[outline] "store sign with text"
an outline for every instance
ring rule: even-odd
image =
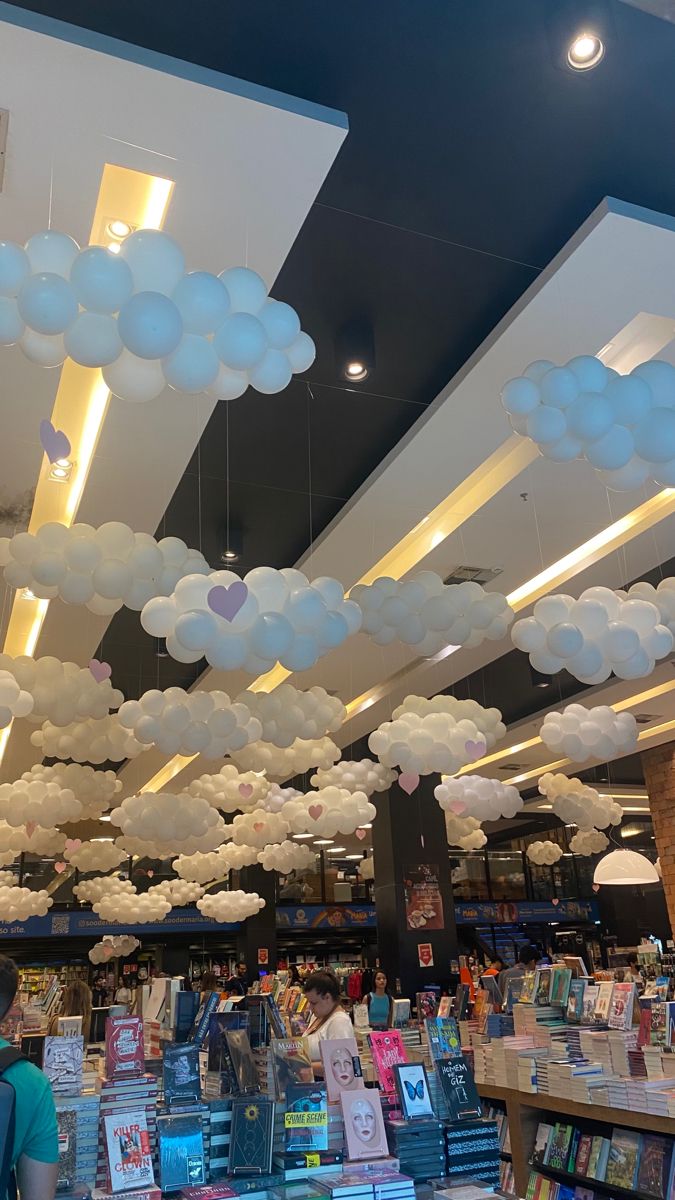
[[[434,965],[433,949],[431,943],[418,943],[418,959],[420,967],[433,967]]]
[[[477,922],[483,922],[492,924],[548,922],[552,921],[583,922],[595,922],[599,917],[597,900],[558,900],[555,904],[551,901],[487,902],[456,902],[455,907],[455,917],[458,924],[473,924]]]
[[[276,927],[282,929],[325,929],[366,928],[375,926],[376,922],[375,907],[371,905],[352,905],[330,906],[313,905],[305,906],[292,906],[278,905],[276,912]]]

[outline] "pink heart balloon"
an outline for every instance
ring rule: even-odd
[[[253,827],[256,832],[261,832],[264,830],[265,826],[264,827],[264,822],[256,822]]]
[[[318,821],[321,816],[323,812],[323,808],[321,805],[313,804],[308,807],[308,812],[314,821]]]
[[[70,441],[62,430],[56,430],[51,421],[44,418],[40,423],[40,442],[51,464],[60,459],[67,459],[71,451]]]
[[[81,847],[82,843],[81,839],[67,839],[65,845],[65,849],[71,851],[75,851]]]
[[[211,588],[207,594],[207,602],[210,609],[216,614],[231,622],[244,605],[248,596],[248,587],[243,581],[238,580],[226,586],[218,585]]]
[[[358,840],[363,840],[366,838],[367,832],[365,829],[358,829],[355,831],[355,835]]]
[[[59,861],[54,864],[54,868],[57,874],[61,874],[65,870],[67,865],[66,862]]]
[[[149,869],[147,872],[147,876],[151,878],[154,876],[154,871],[153,869]]]
[[[36,823],[32,821],[28,821],[25,826],[27,837],[31,838],[37,827]]]
[[[414,790],[418,787],[420,780],[419,774],[411,772],[404,772],[399,775],[398,780],[399,785],[406,794],[411,795]]]
[[[253,792],[253,785],[249,783],[241,783],[238,789],[240,794],[242,798],[246,799],[250,798]]]
[[[450,803],[449,808],[455,815],[461,815],[466,812],[467,807],[465,803],[460,800],[455,800]]]
[[[470,761],[475,761],[484,755],[486,748],[486,744],[483,742],[469,740],[465,744],[465,751]]]
[[[100,683],[111,677],[112,667],[106,662],[95,659],[89,661],[89,668],[90,672],[96,681]]]
[[[557,907],[559,904],[559,899],[557,898],[553,898],[551,902],[554,907]]]
[[[600,885],[596,884],[592,884],[592,890],[597,893],[600,889]]]

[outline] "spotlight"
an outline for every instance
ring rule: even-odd
[[[584,31],[576,36],[570,44],[567,55],[568,66],[577,71],[583,71],[591,69],[600,63],[604,55],[604,45],[601,39],[594,33]]]
[[[219,530],[220,538],[220,544],[222,548],[219,555],[220,561],[226,565],[230,565],[241,560],[243,553],[243,533],[241,527],[235,524],[231,524],[229,530],[224,526]]]
[[[169,656],[166,644],[166,640],[162,638],[155,639],[156,644],[155,653],[157,658],[168,658]]]
[[[336,336],[335,345],[337,369],[341,377],[350,382],[364,382],[375,368],[375,352],[372,326],[365,319],[351,320],[341,327]]]
[[[120,251],[120,242],[110,242],[108,246],[109,251],[117,255]]]
[[[48,476],[49,480],[61,483],[67,482],[70,478],[74,463],[68,459],[63,458],[55,461],[51,466]]]
[[[529,669],[530,671],[532,686],[539,688],[547,688],[551,686],[552,681],[552,677],[544,674],[538,671],[530,665]]]
[[[112,237],[118,240],[122,240],[130,234],[132,230],[132,226],[128,223],[119,219],[114,219],[107,224],[107,233]]]

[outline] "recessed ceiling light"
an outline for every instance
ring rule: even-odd
[[[360,854],[349,854],[345,856],[346,860],[361,860],[363,856]]]
[[[50,481],[65,482],[69,479],[72,469],[72,463],[67,466],[65,466],[54,464],[51,468],[49,474]]]
[[[20,594],[22,599],[27,600],[35,600],[36,598],[33,592],[29,587],[25,587]]]
[[[348,378],[353,381],[362,381],[366,379],[369,373],[366,365],[361,360],[352,360],[346,364],[345,373]]]
[[[593,68],[600,62],[604,55],[604,44],[598,36],[588,31],[584,31],[574,38],[569,47],[567,57],[568,64],[573,70],[581,71]]]
[[[100,816],[99,820],[103,822],[111,822],[111,816],[109,815],[103,815],[101,816]]]
[[[293,835],[293,838],[300,840],[301,839],[311,839],[314,835],[310,833],[297,833]]]
[[[358,828],[363,829],[367,830],[372,828],[372,823],[366,823]]]
[[[333,839],[316,839],[315,845],[333,845]]]
[[[342,846],[338,846],[336,847],[334,846],[326,852],[332,854],[338,853],[342,853],[346,851],[346,847]]]
[[[120,251],[120,242],[110,242],[107,247],[111,253],[118,254]]]
[[[132,226],[126,222],[118,219],[115,219],[108,223],[107,227],[107,231],[110,236],[116,239],[120,240],[128,236],[132,230]]]
[[[236,561],[239,557],[236,551],[231,549],[227,549],[222,552],[221,559],[229,561]]]

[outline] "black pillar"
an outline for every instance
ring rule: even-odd
[[[451,961],[458,956],[457,939],[444,814],[432,793],[438,777],[422,777],[416,790],[409,796],[395,783],[388,792],[372,797],[378,812],[372,828],[373,839],[375,881],[374,888],[378,934],[378,952],[380,964],[393,985],[398,981],[401,995],[414,999],[417,992],[432,984],[447,985],[451,970]],[[418,868],[423,865],[436,869],[443,912],[442,928],[429,928],[438,922],[431,920],[412,929],[408,928],[405,897],[406,877],[411,883],[422,878]],[[424,959],[426,944],[431,946],[433,966],[421,966],[420,951]]]
[[[240,875],[240,887],[247,892],[257,892],[265,901],[265,907],[253,916],[246,919],[237,937],[237,950],[238,960],[246,962],[250,981],[258,978],[260,971],[275,971],[277,962],[275,872],[263,870],[262,866],[257,865],[241,869]],[[259,950],[267,951],[267,963],[259,963]]]

